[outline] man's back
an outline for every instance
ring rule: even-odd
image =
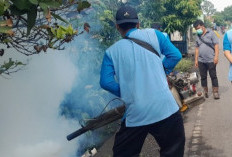
[[[107,49],[106,53],[113,63],[116,77],[120,85],[120,89],[121,97],[126,103],[127,108],[126,117],[126,126],[138,126],[150,124],[164,119],[168,117],[174,113],[179,109],[169,89],[167,82],[165,73],[163,67],[162,61],[160,57],[137,44],[131,41],[126,39],[122,39]],[[161,54],[159,41],[166,40],[164,35],[162,39],[158,39],[154,29],[145,29],[141,30],[137,29],[133,29],[127,33],[127,36],[139,39],[147,42],[155,48],[157,52]]]
[[[182,57],[179,51],[161,32],[151,29],[139,30],[139,21],[137,11],[132,7],[128,6],[124,6],[119,8],[116,14],[116,27],[123,38],[129,37],[144,41],[152,45],[154,49],[165,56],[163,61],[154,53],[128,39],[124,39],[117,42],[108,49],[105,54],[102,63],[100,83],[101,87],[124,100],[126,105],[126,112],[119,131],[115,134],[115,140],[113,148],[113,157],[130,156],[139,156],[145,139],[149,132],[158,142],[161,150],[159,156],[174,156],[183,157],[184,151],[185,139],[183,123],[183,119],[178,111],[178,107],[174,99],[169,90],[165,76],[165,72],[167,74],[172,70]]]

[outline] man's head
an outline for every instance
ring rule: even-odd
[[[120,31],[124,32],[132,28],[136,28],[137,27],[138,29],[139,25],[139,21],[137,13],[135,9],[129,6],[124,6],[120,8],[119,8],[116,14],[116,26],[120,33],[122,32]]]
[[[196,30],[198,35],[203,35],[201,34],[205,33],[206,29],[203,21],[201,20],[196,20],[193,25]]]

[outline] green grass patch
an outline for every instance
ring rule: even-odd
[[[174,70],[175,71],[183,72],[187,72],[193,67],[194,63],[191,59],[189,59],[183,58],[176,66]]]

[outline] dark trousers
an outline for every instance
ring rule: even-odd
[[[216,66],[213,62],[209,63],[204,63],[200,62],[198,63],[201,79],[201,83],[202,87],[207,87],[207,71],[209,71],[209,74],[211,78],[213,88],[214,87],[218,87],[218,81],[216,71]]]
[[[159,122],[144,126],[134,127],[126,127],[125,125],[125,121],[122,122],[120,130],[117,133],[115,137],[115,143],[114,141],[113,151],[114,157],[138,157],[141,151],[144,141],[149,132],[155,139],[160,147],[160,157],[183,157],[184,153],[185,140],[185,136],[182,116],[181,115],[178,110],[178,112],[163,120]]]

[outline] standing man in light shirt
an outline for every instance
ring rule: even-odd
[[[211,78],[214,99],[219,99],[219,88],[217,75],[216,68],[217,63],[218,65],[219,49],[219,41],[215,33],[210,29],[205,28],[204,22],[200,20],[196,20],[194,24],[194,28],[196,29],[197,35],[196,41],[195,56],[195,66],[200,68],[199,69],[201,78],[201,84],[204,90],[205,97],[208,98],[208,92],[207,77],[207,73],[208,71]]]
[[[228,78],[230,82],[231,81],[232,83],[232,27],[229,31],[228,30],[224,36],[223,45],[224,54],[226,58],[227,58],[230,63],[229,74]]]
[[[138,157],[141,151],[145,139],[149,132],[154,138],[155,138],[160,147],[160,156],[165,157],[183,157],[185,141],[185,136],[182,116],[180,115],[178,106],[170,90],[167,82],[166,75],[170,73],[178,62],[181,60],[182,56],[178,49],[159,31],[151,28],[145,29],[139,29],[139,21],[137,13],[135,9],[129,6],[124,6],[119,9],[116,14],[116,28],[124,39],[119,40],[107,49],[103,59],[101,71],[100,85],[104,89],[119,97],[125,102],[126,110],[122,121],[120,130],[116,133],[113,149],[113,157]],[[137,39],[146,42],[156,50],[157,54],[154,53],[131,40],[127,37]],[[160,58],[161,54],[165,56],[163,60]]]

